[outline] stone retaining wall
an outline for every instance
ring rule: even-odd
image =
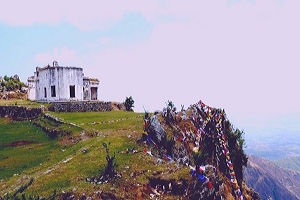
[[[10,117],[14,120],[25,120],[34,119],[38,117],[42,112],[42,109],[40,108],[31,108],[19,106],[0,106],[0,117]]]
[[[104,111],[121,110],[125,110],[125,107],[123,103],[111,102],[95,101],[97,102],[83,101],[80,101],[76,102],[54,102],[50,103],[48,110],[58,112],[81,112],[100,111]]]

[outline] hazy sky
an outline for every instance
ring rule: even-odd
[[[22,81],[26,81],[27,77],[33,75],[36,66],[42,67],[57,59],[60,66],[75,66],[82,67],[86,76],[98,78],[100,82],[100,100],[124,101],[126,96],[132,95],[135,102],[135,111],[143,111],[143,106],[150,111],[164,108],[166,100],[172,100],[179,109],[182,103],[186,107],[200,100],[211,106],[224,108],[230,117],[236,120],[238,124],[248,123],[249,116],[259,115],[266,120],[267,116],[300,113],[299,74],[300,68],[300,0],[239,0],[179,1],[175,0],[123,1],[28,1],[8,1],[0,6],[0,75],[19,75]]]

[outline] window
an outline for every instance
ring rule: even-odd
[[[51,97],[56,97],[56,93],[55,86],[51,86]]]
[[[75,85],[70,85],[70,98],[74,98],[75,96]]]
[[[44,89],[44,98],[47,98],[47,91],[45,86]]]

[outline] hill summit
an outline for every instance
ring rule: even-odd
[[[177,112],[173,103],[169,101],[166,107],[159,111],[152,113],[145,112],[144,116],[140,113],[121,111],[99,112],[57,112],[42,110],[34,119],[23,117],[18,120],[6,113],[4,118],[0,118],[0,127],[3,131],[0,135],[0,164],[1,168],[0,179],[0,199],[98,199],[224,199],[260,199],[259,195],[252,189],[248,187],[243,179],[243,169],[247,166],[248,159],[243,150],[244,141],[243,132],[233,126],[227,118],[224,110],[210,107],[201,101]],[[17,106],[3,106],[3,110],[6,110]],[[26,113],[34,109],[27,106]]]
[[[260,199],[259,195],[251,189],[248,188],[243,180],[243,168],[246,167],[248,159],[243,150],[244,141],[243,136],[244,132],[234,128],[227,118],[224,110],[210,107],[201,101],[192,105],[187,109],[182,108],[180,112],[176,112],[176,108],[170,100],[162,111],[156,111],[151,117],[147,112],[144,119],[145,131],[144,138],[147,142],[148,146],[144,151],[150,155],[168,162],[175,162],[184,164],[190,168],[191,179],[187,183],[185,187],[185,196],[189,199]],[[161,188],[157,184],[155,188]]]

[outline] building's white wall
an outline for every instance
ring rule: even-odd
[[[83,100],[90,100],[90,95],[91,97],[90,90],[90,84],[89,86],[90,82],[89,79],[85,77],[83,80]]]
[[[83,100],[83,68],[67,67],[50,67],[39,70],[35,73],[36,87],[36,100],[41,101],[47,101],[68,100]],[[75,98],[70,98],[70,85],[75,85]],[[56,96],[54,97],[51,96],[51,86],[55,86]],[[47,96],[45,99],[44,93],[44,88],[46,88]]]
[[[44,68],[37,68],[34,74],[34,79],[29,78],[28,85],[28,99],[32,100],[43,101],[65,101],[76,100],[74,101],[90,100],[95,97],[95,89],[91,89],[96,87],[97,94],[97,100],[99,100],[99,81],[96,79],[90,79],[87,77],[83,77],[83,69],[76,67],[60,67],[56,61],[54,61],[53,66],[49,66]],[[70,98],[70,86],[75,86],[75,97]],[[56,95],[52,96],[51,86],[55,86],[55,94]],[[44,91],[46,88],[46,98]]]
[[[49,98],[50,93],[49,92],[50,88],[49,86],[50,84],[48,74],[49,74],[47,69],[41,69],[43,70],[39,70],[35,73],[36,87],[36,100],[41,101],[47,101],[47,99],[48,98]],[[45,99],[44,92],[44,88],[46,88],[47,97]]]
[[[82,68],[58,68],[58,76],[59,84],[58,82],[59,94],[59,99],[62,100],[83,100],[83,72]],[[75,98],[70,98],[70,87],[71,85],[75,85]]]
[[[36,91],[35,85],[35,81],[33,80],[29,80],[28,78],[28,87],[27,96],[28,94],[27,99],[34,101],[35,99],[36,101],[36,93],[35,89]]]

